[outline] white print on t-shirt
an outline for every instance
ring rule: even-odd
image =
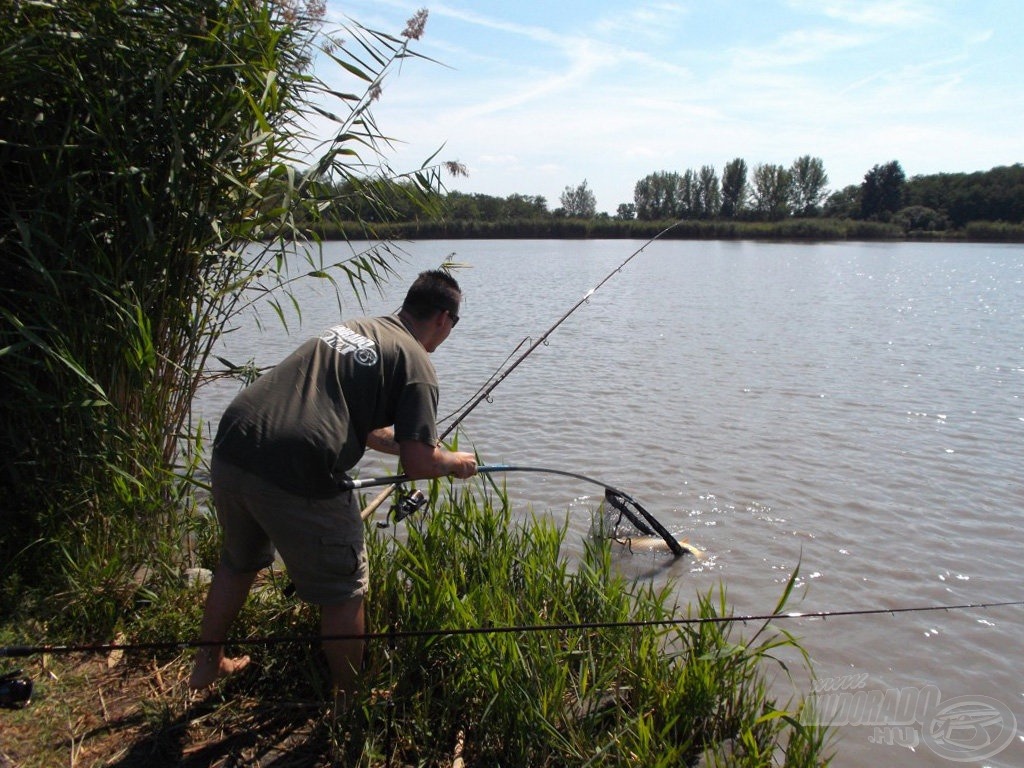
[[[365,366],[371,366],[376,364],[378,360],[378,355],[375,342],[342,325],[331,328],[323,332],[320,337],[338,353],[343,355],[353,353],[356,362]]]

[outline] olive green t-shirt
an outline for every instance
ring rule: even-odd
[[[396,315],[347,321],[305,342],[287,358],[240,393],[228,407],[219,424],[213,448],[216,457],[262,477],[285,490],[307,497],[328,497],[338,493],[337,484],[363,455],[369,431],[394,424],[396,441],[414,440],[437,445],[436,414],[438,398],[437,376],[427,352]]]

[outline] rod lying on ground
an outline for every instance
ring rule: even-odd
[[[670,626],[743,623],[758,621],[843,618],[923,612],[942,612],[1024,606],[1024,600],[956,604],[922,605],[906,607],[728,615],[675,617],[655,620],[640,620],[634,619],[615,621],[505,626],[491,626],[443,629],[429,629],[387,630],[356,635],[298,635],[231,638],[226,644],[241,646],[274,646],[300,643],[310,645],[318,644],[325,640],[345,640],[352,639],[393,641],[397,638],[452,636],[576,630],[646,626]],[[169,641],[126,643],[87,643],[71,645],[48,644],[0,646],[0,658],[26,657],[43,654],[102,653],[117,651],[177,651],[221,645],[222,641],[173,640]],[[22,675],[18,669],[13,675]]]
[[[643,507],[634,498],[620,490],[598,480],[576,473],[560,470],[536,467],[504,465],[484,465],[477,468],[479,474],[515,472],[534,472],[559,475],[575,478],[604,488],[606,501],[642,533],[649,536],[659,535],[677,558],[687,551],[674,536]],[[389,485],[396,485],[410,481],[405,474],[372,478],[348,479],[338,484],[342,490],[357,490],[370,487]],[[396,523],[408,515],[396,515]]]

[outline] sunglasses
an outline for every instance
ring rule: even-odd
[[[455,313],[449,309],[444,307],[438,307],[438,309],[447,313],[450,317],[453,329],[458,323],[460,319],[459,315]]]

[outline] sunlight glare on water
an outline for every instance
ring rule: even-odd
[[[549,467],[581,473],[627,491],[671,530],[705,550],[707,558],[673,560],[661,552],[623,551],[616,560],[626,574],[647,580],[676,579],[681,604],[723,584],[736,614],[770,612],[798,563],[800,576],[788,610],[809,612],[1020,600],[1020,507],[1024,497],[1024,248],[1019,246],[892,243],[816,244],[658,241],[652,244],[586,302],[464,421],[459,444],[477,449],[485,462]],[[413,275],[448,258],[473,265],[458,273],[465,297],[458,331],[433,355],[442,385],[440,413],[449,413],[471,398],[521,341],[535,339],[642,243],[629,241],[431,241],[410,244],[401,277],[368,306],[373,313],[394,311]],[[783,627],[800,635],[821,680],[859,674],[866,691],[937,687],[944,699],[984,696],[1000,701],[1024,724],[1023,609],[1006,608],[793,621]],[[504,477],[517,508],[568,518],[573,547],[588,535],[603,492],[569,478],[510,473]],[[303,299],[303,329],[289,338],[269,322],[266,334],[246,326],[225,339],[224,357],[270,365],[306,337],[339,320],[332,293],[312,288]],[[842,728],[836,765],[948,766],[950,760],[922,744],[913,750],[885,741],[892,733],[852,725]],[[201,394],[196,409],[213,424],[236,389],[224,385]],[[1019,737],[996,755],[962,765],[1024,765],[1024,744]],[[367,460],[365,474],[388,474],[395,466]]]

